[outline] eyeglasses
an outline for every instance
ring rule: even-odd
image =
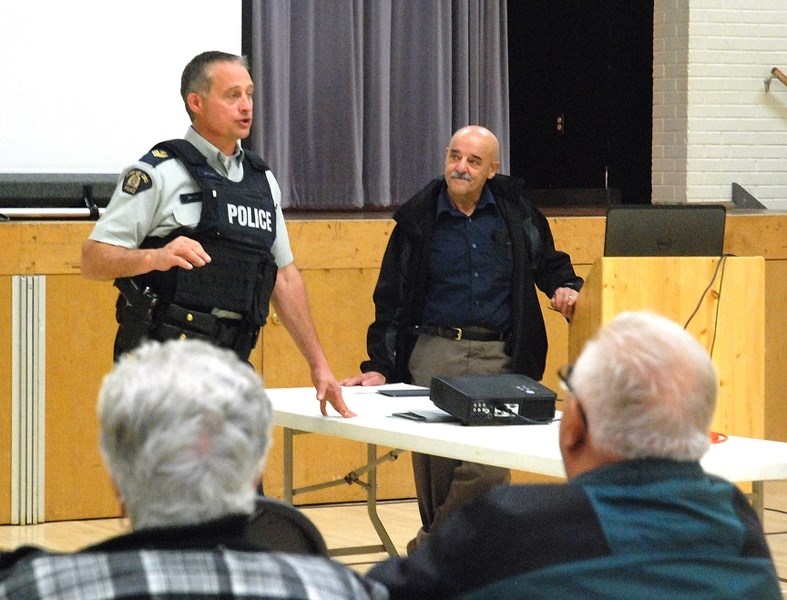
[[[587,417],[581,402],[570,382],[570,378],[572,374],[574,365],[572,362],[559,368],[557,374],[562,387],[574,397],[586,428],[587,430],[588,424]]]
[[[557,374],[560,381],[561,385],[565,391],[567,391],[575,397],[577,396],[569,380],[573,371],[574,363],[570,363],[565,365],[564,365],[558,369]]]

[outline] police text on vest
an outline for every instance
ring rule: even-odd
[[[272,219],[271,213],[263,209],[256,208],[240,205],[241,206],[227,203],[228,217],[229,224],[235,224],[237,218],[237,224],[243,227],[255,228],[270,231],[272,231],[271,223]]]

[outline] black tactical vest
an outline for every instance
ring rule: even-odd
[[[257,325],[265,324],[277,267],[270,251],[276,235],[276,210],[266,175],[267,165],[259,156],[248,151],[244,152],[244,174],[241,182],[233,182],[208,165],[204,156],[187,140],[170,140],[156,145],[148,156],[154,161],[177,156],[201,188],[202,209],[199,223],[195,229],[182,228],[163,238],[147,237],[141,247],[162,247],[176,237],[183,235],[198,240],[213,260],[205,266],[190,270],[174,268],[166,272],[152,272],[134,278],[140,289],[148,288],[159,297],[163,304],[175,303],[180,306],[203,310],[221,309],[239,313]]]

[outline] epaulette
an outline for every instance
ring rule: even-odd
[[[154,167],[166,160],[173,158],[179,158],[181,161],[190,163],[194,165],[207,164],[207,159],[189,142],[182,139],[172,139],[157,144],[144,156],[139,160]],[[260,171],[266,171],[271,169],[266,162],[257,154],[251,151],[244,149],[244,156],[253,168]]]
[[[207,162],[204,156],[190,143],[182,139],[172,139],[157,144],[144,156],[139,160],[155,167],[162,162],[172,158],[178,158],[183,161],[187,161],[193,164],[203,164]]]
[[[140,161],[148,164],[154,167],[158,166],[160,163],[175,157],[173,153],[169,152],[165,149],[160,147],[157,145],[148,152],[147,154],[140,158]]]

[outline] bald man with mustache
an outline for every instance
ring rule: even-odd
[[[343,385],[378,385],[388,382],[405,382],[429,387],[432,377],[516,373],[540,380],[543,374],[547,350],[547,334],[536,291],[540,290],[550,298],[552,308],[570,320],[583,280],[575,274],[569,255],[556,249],[547,220],[526,197],[523,180],[499,174],[499,142],[493,133],[480,125],[468,125],[455,131],[446,150],[444,175],[428,184],[394,213],[396,224],[384,256],[374,298],[376,313],[367,335],[368,360],[361,363],[361,374],[341,381]],[[408,546],[409,553],[460,506],[496,486],[510,481],[510,470],[414,452],[413,464],[422,528]]]

